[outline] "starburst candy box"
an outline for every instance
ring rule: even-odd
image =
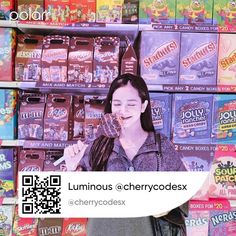
[[[141,76],[145,79],[147,84],[178,84],[179,63],[180,41],[180,32],[163,32],[147,31],[143,31],[141,37],[140,60],[141,72]]]
[[[172,125],[173,139],[174,143],[200,143],[209,144],[211,140],[210,137],[211,133],[212,105],[213,99],[212,95],[202,94],[175,94],[173,98],[174,98]]]
[[[169,24],[174,24],[175,22],[175,13],[176,1],[170,0],[140,0],[139,3],[139,20],[140,24],[160,23]]]
[[[234,152],[217,152],[210,172],[210,180],[209,193],[209,197],[214,198],[236,199],[236,153]]]
[[[151,108],[153,124],[155,129],[156,130],[164,134],[168,137],[170,137],[171,114],[171,98],[172,98],[171,94],[163,93],[150,93],[151,104]]]
[[[236,44],[235,46],[236,38],[236,34],[220,34],[219,46],[218,69],[218,85],[236,85]]]
[[[234,0],[220,0],[216,1],[216,0],[214,1],[213,18],[213,23],[215,24],[224,26],[225,25],[236,25],[236,1]]]
[[[11,139],[11,140],[15,138],[16,130],[17,115],[16,110],[17,92],[16,90],[6,89],[0,89],[0,140],[3,139]]]
[[[176,5],[176,23],[179,24],[212,24],[213,4],[213,0],[177,0]]]
[[[14,193],[14,166],[13,161],[14,157],[14,153],[13,149],[0,149],[0,197],[13,197]]]
[[[212,131],[212,142],[215,143],[236,143],[236,95],[225,95],[219,94],[221,95],[215,95],[214,98],[214,103]]]
[[[216,85],[217,75],[217,65],[218,43],[218,34],[202,33],[182,33],[181,38],[180,66],[179,84],[188,84],[211,85]]]

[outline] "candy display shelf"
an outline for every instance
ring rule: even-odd
[[[23,146],[24,141],[22,140],[0,140],[0,148],[1,146],[6,147],[14,147]]]
[[[17,21],[4,20],[0,20],[0,27],[15,28],[17,28]]]

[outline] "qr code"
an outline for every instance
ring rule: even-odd
[[[61,175],[53,175],[40,179],[40,177],[36,175],[22,175],[22,214],[61,214]]]

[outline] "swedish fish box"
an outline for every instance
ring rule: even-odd
[[[213,115],[212,134],[212,142],[215,143],[236,143],[236,95],[225,95],[221,94],[219,95],[215,95],[214,98],[214,111]]]
[[[17,93],[16,90],[6,89],[0,89],[0,139],[11,139],[11,140],[15,138],[16,124],[17,121],[16,106]]]
[[[0,197],[12,197],[14,194],[14,169],[13,158],[14,156],[13,149],[0,149]]]
[[[193,143],[206,144],[210,144],[211,140],[210,136],[211,136],[212,112],[213,95],[203,94],[174,94],[173,98],[173,114],[172,123],[173,139],[174,143],[186,143],[190,144]]]
[[[236,34],[220,34],[219,45],[218,67],[218,85],[236,85],[236,43],[235,45],[236,39]]]
[[[147,84],[178,84],[179,64],[180,40],[180,32],[163,32],[147,31],[143,31],[141,37],[140,60],[141,72],[141,76],[145,79]]]
[[[153,124],[155,129],[156,130],[164,134],[168,137],[170,137],[171,114],[171,98],[172,98],[171,94],[165,93],[150,93],[151,108]]]
[[[181,38],[180,66],[179,79],[179,84],[185,84],[212,85],[216,85],[217,75],[217,67],[218,45],[218,34],[202,33],[182,33]]]
[[[213,6],[213,0],[177,0],[176,11],[176,23],[179,24],[212,24]]]
[[[122,23],[122,10],[124,2],[124,0],[109,0],[111,1],[105,0],[97,0],[96,3],[96,22],[105,23]]]
[[[234,0],[216,0],[214,1],[213,16],[213,24],[222,25],[220,26],[228,25],[232,25],[236,26],[236,1]]]
[[[174,24],[175,22],[175,13],[176,1],[174,0],[140,0],[139,3],[139,20],[140,24],[160,23],[167,24]]]

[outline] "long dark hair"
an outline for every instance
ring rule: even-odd
[[[113,94],[117,89],[126,85],[130,82],[130,83],[138,92],[139,96],[143,104],[145,100],[149,101],[145,111],[141,115],[141,125],[143,129],[148,132],[154,131],[152,120],[151,107],[149,94],[147,86],[145,82],[141,77],[130,74],[124,74],[117,77],[111,84],[106,99],[104,113],[111,113],[111,103]],[[99,136],[94,142],[91,148],[90,153],[90,164],[93,171],[102,171],[106,169],[107,162],[110,155],[112,151],[114,144],[114,138],[108,138],[104,136]]]

